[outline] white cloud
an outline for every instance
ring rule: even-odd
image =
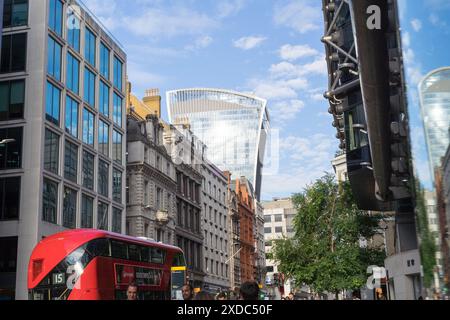
[[[300,1],[296,0],[292,0],[281,6],[279,5],[275,7],[274,20],[275,24],[289,27],[302,34],[306,33],[313,30],[318,30],[322,24],[323,19],[321,7],[321,2],[316,0],[304,0]]]
[[[293,64],[289,62],[284,61],[277,64],[272,65],[270,68],[270,72],[275,78],[292,77],[298,77],[315,74],[322,75],[327,75],[327,67],[325,57],[321,55],[321,57],[310,63],[299,65]]]
[[[219,18],[223,18],[235,15],[241,11],[245,5],[246,0],[231,0],[229,1],[223,1],[219,3],[217,8],[218,16]]]
[[[294,99],[296,100],[291,100],[281,101],[271,105],[272,116],[275,120],[279,120],[284,121],[295,119],[295,118],[301,111],[305,106],[304,102],[300,100]]]
[[[317,50],[312,48],[308,45],[298,45],[294,46],[289,44],[286,44],[280,48],[279,53],[281,59],[289,61],[294,61],[300,58],[314,56],[318,55],[319,53]]]
[[[437,14],[432,13],[429,17],[429,20],[433,26],[441,28],[443,28],[447,26],[447,22],[440,19],[440,18]]]
[[[413,19],[411,22],[412,28],[415,30],[413,31],[419,32],[422,28],[422,22],[418,19]]]
[[[281,80],[279,81],[254,79],[250,81],[249,86],[253,88],[255,95],[268,100],[272,99],[277,100],[284,99],[297,98],[297,93],[295,89],[290,86],[288,82]],[[306,79],[305,81],[305,87],[307,84]]]
[[[158,87],[165,81],[165,78],[159,75],[152,73],[144,71],[142,66],[129,61],[127,66],[128,70],[129,80],[132,83],[133,87],[139,88],[143,90],[147,88]]]
[[[186,50],[190,50],[190,51],[198,49],[202,49],[206,48],[213,42],[213,38],[209,36],[203,36],[196,39],[193,44],[191,44],[185,47]]]
[[[302,192],[305,187],[324,175],[327,172],[334,172],[331,164],[336,148],[336,140],[331,136],[320,134],[313,134],[315,135],[301,137],[297,136],[290,136],[281,140],[280,145],[280,153],[289,159],[284,159],[285,162],[289,163],[289,172],[280,172],[275,175],[265,175],[263,181],[263,199],[269,199],[273,196],[288,196],[294,193]]]
[[[234,47],[239,48],[245,50],[249,50],[259,46],[260,45],[267,39],[266,37],[258,36],[250,36],[246,37],[243,37],[233,42]]]
[[[302,137],[290,136],[280,142],[280,146],[281,152],[288,154],[291,160],[300,161],[315,161],[319,164],[322,160],[330,163],[333,157],[336,147],[336,140],[331,136],[323,134],[315,134],[308,137]]]
[[[325,101],[325,102],[328,100],[325,100],[323,93],[313,93],[315,94],[311,94],[310,97],[311,100],[321,102]]]
[[[179,7],[175,7],[171,8],[152,8],[146,9],[138,16],[130,16],[122,19],[122,24],[126,29],[139,36],[155,36],[153,37],[163,36],[170,37],[182,35],[194,35],[201,34],[216,28],[218,24],[214,19],[209,16],[187,8]]]

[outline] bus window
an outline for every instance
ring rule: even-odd
[[[141,260],[143,262],[151,262],[150,259],[150,248],[142,246],[139,247]]]
[[[113,240],[111,242],[111,249],[112,257],[120,259],[128,259],[127,249],[127,245],[124,243],[119,241]]]
[[[89,242],[86,246],[86,251],[93,257],[101,256],[105,257],[109,257],[110,255],[110,251],[109,240],[105,238],[101,238],[99,239],[95,239]]]
[[[128,254],[129,260],[138,261],[140,261],[140,251],[138,246],[137,245],[129,244],[128,247]]]
[[[151,248],[151,262],[153,263],[160,264],[164,264],[165,256],[165,251],[161,250],[163,249],[155,248]]]
[[[181,253],[176,253],[174,257],[172,265],[175,266],[184,266],[186,265],[184,257],[185,256]]]

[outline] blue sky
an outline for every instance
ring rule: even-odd
[[[309,183],[327,171],[332,171],[331,162],[339,142],[335,138],[335,129],[331,126],[332,118],[327,112],[328,104],[322,95],[327,85],[326,68],[323,45],[319,40],[323,34],[322,13],[319,0],[83,0],[123,45],[128,55],[128,74],[135,94],[141,98],[146,88],[159,88],[163,96],[167,90],[195,87],[215,87],[253,93],[268,100],[273,129],[280,134],[280,166],[277,174],[264,175],[262,199],[285,196],[301,191]],[[418,171],[423,182],[428,186],[430,180],[422,126],[417,101],[417,84],[421,77],[435,68],[450,64],[450,0],[400,0],[409,87],[411,126]],[[163,100],[163,118],[168,118]]]

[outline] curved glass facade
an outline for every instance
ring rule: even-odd
[[[441,159],[445,154],[450,142],[449,136],[450,120],[450,67],[435,70],[426,76],[422,81],[419,86],[420,97],[422,116],[424,123],[427,145],[429,156],[429,160],[431,164],[431,176],[434,177],[434,168],[441,166]]]
[[[207,158],[222,170],[229,170],[234,178],[244,176],[252,183],[259,198],[261,187],[261,174],[266,141],[269,130],[269,120],[266,108],[267,101],[259,98],[235,92],[217,89],[185,89],[167,92],[167,102],[170,122],[176,124],[189,124],[194,134],[207,145]]]

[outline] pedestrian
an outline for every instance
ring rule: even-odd
[[[192,285],[191,285],[187,283],[182,288],[182,295],[184,300],[193,300],[194,292]]]
[[[193,300],[213,300],[212,297],[208,292],[204,291],[199,291],[201,292],[197,292]]]
[[[259,288],[258,284],[254,281],[249,281],[242,284],[240,290],[240,294],[241,300],[254,300],[252,301],[258,300],[259,296]]]
[[[135,282],[131,282],[128,286],[127,291],[127,300],[137,300],[138,290],[138,288]]]
[[[216,295],[216,299],[214,300],[228,300],[227,297],[226,293],[225,292],[221,292]]]
[[[288,296],[288,300],[289,300],[293,301],[294,300],[294,296],[293,292],[290,292]]]

